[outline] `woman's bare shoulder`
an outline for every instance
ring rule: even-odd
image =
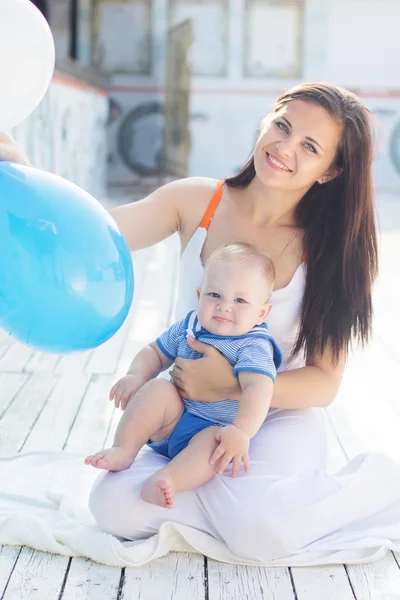
[[[182,236],[183,231],[187,232],[197,227],[216,186],[216,180],[205,178],[187,178],[166,183],[141,200],[116,207],[110,211],[126,239],[131,249],[135,250],[149,246],[156,243],[177,232]]]
[[[215,191],[218,181],[216,179],[205,177],[190,177],[182,179],[175,180],[163,186],[163,190],[173,193],[179,194],[179,196],[186,197],[187,193],[198,195],[200,197],[204,196]]]
[[[180,229],[181,235],[190,232],[191,235],[200,222],[209,203],[217,187],[218,180],[205,177],[191,177],[175,181],[168,184],[168,193],[174,194],[180,218]]]

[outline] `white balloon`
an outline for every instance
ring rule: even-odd
[[[54,69],[55,59],[54,42],[51,31],[42,13],[28,0],[0,0],[0,132],[10,129],[25,119],[38,106],[45,94],[51,81]]]

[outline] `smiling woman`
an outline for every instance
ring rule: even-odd
[[[350,507],[362,497],[364,501],[363,514],[367,516],[358,541],[360,548],[385,520],[386,495],[382,485],[374,497],[369,483],[379,474],[371,467],[366,478],[356,460],[344,477],[325,474],[326,446],[323,422],[318,407],[327,406],[334,398],[340,383],[350,341],[365,343],[369,337],[372,316],[371,289],[378,270],[372,187],[372,139],[368,111],[354,94],[333,85],[319,83],[301,85],[283,94],[263,121],[251,158],[239,173],[218,184],[214,180],[192,178],[166,186],[136,206],[117,209],[114,213],[134,246],[139,237],[143,246],[143,223],[151,223],[151,243],[177,229],[183,247],[177,317],[197,307],[196,289],[200,287],[204,265],[216,247],[237,241],[251,243],[267,251],[274,261],[276,276],[268,327],[283,353],[267,419],[250,444],[250,472],[234,479],[229,469],[175,504],[167,517],[136,502],[141,485],[157,469],[157,457],[143,457],[130,470],[102,478],[92,492],[91,505],[95,518],[103,529],[134,540],[156,532],[165,520],[191,526],[223,540],[232,552],[250,559],[266,561],[297,552],[311,543],[318,563],[318,548],[328,549],[330,533],[340,531],[340,539],[335,539],[335,549],[348,549],[355,539]],[[171,375],[180,396],[190,401],[213,402],[228,398],[240,401],[242,391],[228,361],[215,349],[195,339],[187,343],[204,357],[194,360],[177,357]]]
[[[196,309],[205,265],[212,252],[224,244],[244,242],[266,251],[273,261],[276,275],[271,299],[272,310],[268,317],[268,334],[276,340],[283,356],[274,385],[269,415],[249,444],[250,470],[234,478],[231,466],[197,489],[184,492],[169,510],[143,502],[139,496],[144,483],[168,460],[156,453],[139,455],[131,468],[99,477],[90,497],[91,511],[102,530],[139,542],[157,532],[166,522],[196,548],[218,559],[232,561],[240,557],[265,562],[295,553],[295,564],[336,562],[338,550],[346,550],[347,560],[367,559],[373,546],[400,549],[398,516],[400,508],[400,492],[392,483],[400,480],[400,466],[384,457],[359,457],[351,461],[344,471],[331,475],[326,472],[326,437],[321,408],[330,404],[338,391],[351,341],[365,343],[369,337],[372,320],[371,289],[377,273],[377,249],[372,186],[372,141],[369,111],[354,94],[331,84],[313,83],[300,85],[284,93],[264,120],[250,160],[237,175],[220,182],[202,177],[170,182],[143,200],[111,210],[132,250],[150,246],[178,231],[182,247],[177,319]],[[172,371],[175,399],[196,404],[240,400],[242,391],[230,362],[214,347],[195,337],[186,343],[197,354],[196,360],[177,355]],[[0,149],[1,156],[18,155],[16,146],[10,142]],[[152,397],[168,409],[168,399],[161,391]],[[236,300],[243,297],[245,291],[238,284],[232,292]]]
[[[238,175],[226,180],[227,185],[240,189],[251,185],[272,189],[279,194],[282,202],[294,208],[292,223],[304,233],[303,241],[308,273],[303,303],[301,327],[292,353],[296,353],[303,347],[309,356],[321,353],[330,345],[336,360],[347,347],[352,337],[363,343],[368,340],[372,318],[371,288],[377,273],[377,246],[374,216],[371,168],[372,160],[372,138],[367,108],[360,110],[360,101],[349,92],[338,93],[338,88],[324,84],[304,84],[289,91],[278,98],[273,111],[264,118],[261,124],[261,132],[250,160]]]

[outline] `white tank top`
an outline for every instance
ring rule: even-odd
[[[267,321],[269,331],[276,341],[282,352],[283,358],[279,371],[287,370],[301,367],[305,365],[304,353],[300,353],[290,360],[290,353],[296,339],[298,331],[306,278],[306,263],[302,262],[299,266],[287,286],[273,291],[271,297],[273,307]],[[198,300],[196,291],[201,285],[204,269],[201,258],[201,252],[207,236],[207,228],[199,226],[193,235],[182,254],[180,261],[178,295],[175,313],[175,320],[183,319],[189,311],[197,309]]]

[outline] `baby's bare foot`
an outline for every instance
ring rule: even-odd
[[[174,501],[173,483],[171,480],[151,477],[144,485],[141,491],[141,498],[147,502],[167,508],[172,508]]]
[[[134,461],[135,456],[129,451],[121,447],[112,447],[98,452],[85,458],[84,462],[97,468],[113,471],[120,471],[129,468]]]

